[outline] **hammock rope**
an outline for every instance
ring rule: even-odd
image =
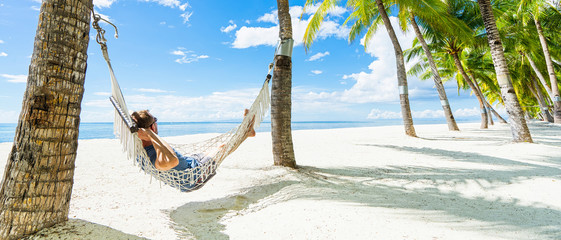
[[[132,119],[127,108],[126,103],[111,64],[104,35],[105,31],[99,25],[99,21],[102,20],[112,25],[116,32],[115,37],[118,38],[116,26],[101,17],[97,14],[93,13],[94,20],[92,24],[97,31],[96,41],[100,44],[103,55],[109,69],[111,79],[112,93],[110,100],[115,108],[114,133],[119,139],[124,151],[129,159],[133,160],[134,164],[139,166],[141,170],[163,183],[185,192],[198,189],[214,176],[218,167],[228,155],[238,148],[246,138],[252,126],[256,130],[267,113],[270,105],[269,83],[272,78],[271,74],[274,64],[270,63],[267,76],[259,93],[240,124],[228,132],[202,142],[187,144],[170,144],[179,154],[197,159],[201,165],[181,171],[172,169],[165,171],[157,170],[147,155],[137,134],[138,128],[136,124]]]

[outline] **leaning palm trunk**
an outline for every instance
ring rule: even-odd
[[[457,52],[452,52],[452,55],[454,59],[455,66],[462,76],[467,84],[469,85],[472,90],[472,91],[476,96],[478,100],[480,105],[481,119],[481,123],[480,128],[483,129],[487,129],[488,127],[488,116],[486,112],[485,100],[481,93],[479,92],[474,84],[464,69]]]
[[[417,38],[421,44],[429,63],[432,73],[436,88],[438,93],[448,126],[450,131],[459,131],[459,129],[452,113],[450,105],[444,88],[442,82],[441,78],[434,60],[431,52],[416,22],[415,17],[411,12],[410,14],[410,21],[412,25],[415,32]]]
[[[494,108],[487,102],[487,105],[492,114],[495,115],[496,118],[502,123],[509,123],[497,112],[496,112]]]
[[[80,121],[81,101],[83,95],[89,37],[90,14],[93,7],[92,0],[44,0],[42,4],[25,94],[12,149],[7,162],[0,192],[0,239],[18,239],[42,229],[67,220],[73,182],[75,157],[78,143],[78,130]]]
[[[557,78],[555,74],[553,63],[548,47],[548,45],[542,30],[541,22],[534,16],[534,19],[540,41],[545,58],[551,85],[551,90],[553,99],[554,113],[554,123],[561,123],[561,99],[557,83]]]
[[[480,11],[482,15],[486,30],[487,36],[496,73],[496,77],[501,90],[501,94],[507,111],[509,115],[509,119],[514,142],[533,142],[532,138],[524,117],[522,109],[511,81],[509,72],[503,50],[502,44],[490,3],[490,0],[478,0]]]
[[[398,86],[400,95],[400,99],[401,111],[406,135],[416,137],[416,133],[414,128],[412,116],[410,108],[409,100],[408,95],[408,86],[405,66],[403,52],[394,30],[392,26],[389,18],[387,14],[384,6],[382,0],[376,0],[376,2],[379,12],[393,45],[396,58],[397,75],[398,81]]]
[[[494,125],[493,119],[492,118],[491,107],[490,105],[478,84],[475,76],[471,70],[470,71],[471,79],[473,79],[474,85],[476,88],[476,89],[480,95],[483,99],[485,108],[486,108],[486,112],[489,126],[490,125]]]
[[[530,65],[546,91],[548,95],[552,102],[554,100],[553,95],[553,94],[543,75],[539,69],[536,64],[531,57],[527,54],[525,54],[525,55],[528,60],[530,64]]]
[[[530,86],[529,88],[537,100],[544,120],[548,121],[549,122],[554,122],[554,117],[550,114],[549,109],[547,105],[541,90],[538,83],[534,77],[535,76],[531,76],[532,84],[531,88]]]
[[[272,85],[271,114],[272,134],[273,148],[274,164],[287,167],[296,168],[291,129],[291,98],[292,76],[292,68],[291,55],[291,49],[289,54],[282,55],[278,53],[275,57],[274,77]],[[292,31],[291,18],[289,12],[289,4],[288,0],[277,0],[279,24],[279,34],[282,42],[292,41]]]

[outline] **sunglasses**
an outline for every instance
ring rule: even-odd
[[[154,118],[154,122],[150,125],[156,124],[158,119],[155,117]]]

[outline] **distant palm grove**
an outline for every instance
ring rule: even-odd
[[[558,81],[561,59],[559,50],[561,14],[559,1],[543,0],[394,0],[350,0],[346,1],[324,0],[307,27],[304,39],[306,47],[310,48],[324,18],[334,7],[340,5],[352,10],[344,24],[350,26],[349,41],[353,41],[364,36],[365,42],[369,41],[376,31],[386,30],[392,41],[396,57],[397,77],[403,121],[406,135],[416,136],[409,104],[407,76],[416,75],[423,79],[432,79],[439,95],[446,120],[450,131],[459,130],[452,113],[443,84],[448,81],[456,81],[459,88],[470,89],[477,98],[481,111],[481,128],[487,128],[489,124],[493,124],[492,115],[502,122],[506,122],[491,106],[496,105],[503,105],[508,115],[514,142],[533,142],[526,123],[526,119],[539,119],[550,122],[561,123],[561,103]],[[406,31],[410,29],[415,32],[416,38],[411,49],[402,49],[394,31]],[[408,71],[405,67],[405,61],[418,61]],[[397,16],[398,26],[393,26],[389,16]],[[307,0],[306,7],[312,6],[317,1]]]

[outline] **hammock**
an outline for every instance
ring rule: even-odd
[[[92,25],[98,32],[96,40],[100,45],[105,59],[108,65],[111,78],[112,92],[110,100],[115,108],[115,113],[114,132],[119,138],[124,151],[129,159],[131,159],[144,171],[156,179],[170,186],[185,192],[196,190],[203,186],[208,180],[214,176],[217,168],[229,154],[233,152],[245,139],[248,132],[252,124],[254,129],[258,127],[268,110],[270,104],[269,85],[271,78],[271,71],[273,64],[269,64],[269,71],[265,81],[260,91],[248,112],[244,117],[240,125],[234,128],[228,132],[202,142],[187,144],[169,144],[178,152],[185,156],[190,156],[202,162],[199,166],[181,171],[175,170],[160,171],[152,164],[143,147],[142,142],[137,135],[138,127],[131,117],[128,110],[122,93],[113,71],[108,54],[107,49],[106,40],[104,37],[105,30],[98,26],[98,20],[103,20],[115,27],[116,32],[115,37],[117,37],[117,30],[115,26],[98,15],[94,13],[94,21]],[[283,44],[280,46],[289,45],[292,47],[292,41],[288,44]]]

